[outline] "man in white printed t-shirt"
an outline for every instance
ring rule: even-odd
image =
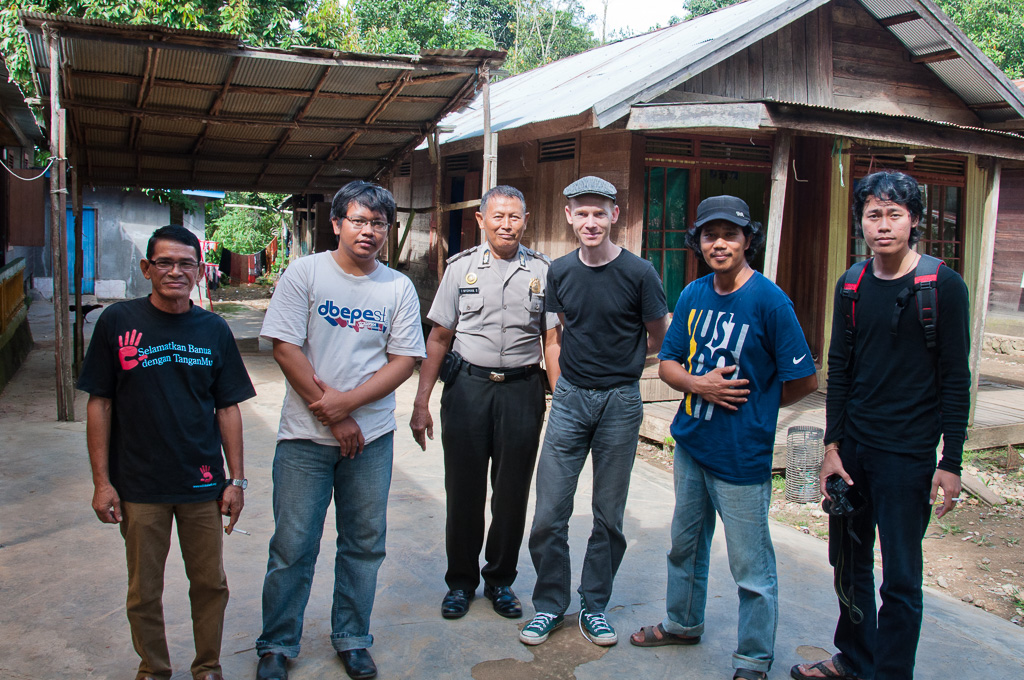
[[[278,283],[260,333],[274,342],[274,356],[288,380],[273,467],[273,506],[276,529],[271,541],[263,594],[263,630],[257,642],[257,680],[286,680],[288,659],[298,656],[304,616],[327,509],[334,494],[338,535],[330,639],[350,678],[373,678],[378,672],[368,650],[374,638],[368,632],[378,569],[385,556],[386,507],[391,477],[396,388],[412,375],[417,359],[425,356],[418,297],[410,279],[376,261],[397,212],[392,194],[379,186],[355,180],[342,188],[332,200],[331,217],[339,248],[305,257],[291,264]]]

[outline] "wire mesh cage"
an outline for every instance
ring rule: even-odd
[[[822,428],[807,426],[793,426],[788,429],[787,440],[785,497],[789,502],[808,503],[817,503],[822,496],[818,476],[823,460],[824,453],[823,432]]]

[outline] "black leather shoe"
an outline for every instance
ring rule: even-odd
[[[285,655],[280,653],[268,653],[261,656],[257,667],[256,680],[287,680],[288,676],[287,663],[287,659]]]
[[[377,668],[368,650],[366,649],[353,649],[337,653],[348,675],[355,680],[367,679],[376,677],[377,673]]]
[[[441,611],[444,618],[451,619],[462,618],[468,611],[470,602],[476,594],[468,590],[454,589],[450,589],[447,593],[442,602]]]
[[[522,609],[520,601],[509,586],[501,586],[493,587],[489,585],[485,585],[484,592],[485,597],[492,601],[494,610],[500,615],[507,618],[520,618],[522,615]]]

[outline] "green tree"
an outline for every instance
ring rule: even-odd
[[[494,41],[484,33],[457,19],[467,17],[464,13],[457,12],[456,3],[451,0],[351,0],[356,23],[360,49],[370,52],[400,54],[416,53],[421,49],[467,49],[475,47],[494,47]]]
[[[286,197],[285,194],[246,192],[227,192],[223,201],[211,201],[206,204],[206,239],[221,242],[214,260],[219,261],[221,247],[240,254],[251,254],[263,250],[280,232],[285,220],[277,208]],[[240,205],[248,207],[236,207]]]
[[[1010,77],[1017,79],[1024,77],[1024,4],[1019,0],[937,0],[942,9],[986,55]]]
[[[589,24],[592,17],[588,16],[579,0],[512,0],[515,16],[512,31],[515,37],[512,45],[508,47],[509,55],[505,67],[514,74],[523,72],[584,51],[598,45],[597,41]]]
[[[687,18],[692,18],[702,16],[713,12],[719,9],[735,4],[742,0],[685,0],[683,7],[687,14]]]

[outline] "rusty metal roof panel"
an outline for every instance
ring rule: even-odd
[[[220,114],[227,115],[242,115],[259,119],[274,120],[289,119],[302,109],[303,100],[297,97],[247,94],[230,94],[224,98]]]
[[[155,59],[156,67],[153,72],[157,78],[205,84],[217,84],[221,83],[230,66],[231,58],[224,55],[195,51],[171,50],[159,50],[153,53],[160,55]]]
[[[334,68],[324,82],[323,90],[327,92],[342,93],[367,94],[382,96],[387,90],[378,87],[378,83],[387,83],[392,82],[405,71],[387,69],[359,68],[346,69],[342,68]]]
[[[242,60],[232,81],[232,85],[249,86],[266,86],[270,85],[294,89],[311,90],[317,82],[324,67],[323,65],[264,59],[255,59],[247,58]]]
[[[202,147],[202,155],[215,155],[219,154],[257,158],[262,158],[271,152],[277,146],[277,140],[260,143],[248,143],[244,144],[234,141],[220,141],[208,135]]]
[[[206,113],[215,99],[216,93],[204,90],[191,90],[175,88],[152,87],[145,98],[145,108],[156,109],[177,109],[190,112],[201,113]]]

